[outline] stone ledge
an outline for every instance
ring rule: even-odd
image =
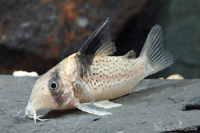
[[[33,85],[38,77],[17,77],[1,75],[0,79],[0,132],[68,132],[82,132],[86,133],[91,132],[105,132],[124,133],[129,132],[146,133],[147,131],[152,133],[169,131],[178,129],[181,130],[195,130],[198,128],[200,119],[199,110],[184,111],[183,109],[191,103],[195,105],[195,106],[200,103],[194,103],[193,98],[200,96],[199,85],[200,87],[200,79],[180,80],[168,80],[150,79],[146,79],[139,83],[134,92],[120,98],[113,100],[113,102],[123,104],[123,107],[110,109],[113,115],[103,116],[99,116],[88,114],[77,109],[62,111],[38,111],[38,114],[46,114],[45,117],[51,120],[43,122],[37,122],[37,125],[34,125],[34,121],[31,119],[18,117],[23,114],[24,109],[27,104]],[[196,99],[195,101],[200,101]]]

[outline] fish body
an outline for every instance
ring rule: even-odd
[[[114,99],[122,96],[128,93],[143,79],[147,76],[169,67],[173,62],[172,55],[169,51],[165,50],[163,44],[163,37],[161,27],[157,25],[153,27],[149,34],[139,57],[137,58],[133,50],[122,56],[110,56],[116,51],[116,47],[109,37],[109,19],[107,19],[86,41],[79,51],[76,53],[71,55],[63,60],[57,65],[47,72],[37,80],[32,91],[28,104],[25,110],[25,114],[32,118],[36,121],[36,119],[41,120],[36,114],[37,109],[45,109],[60,110],[76,108],[86,112],[98,115],[106,115],[111,113],[104,110],[95,109],[95,106],[91,107],[92,102]]]
[[[89,93],[90,93],[88,97],[91,97],[91,99],[95,99],[95,101],[105,100],[110,99],[114,99],[122,96],[128,93],[135,87],[137,83],[145,77],[147,76],[147,72],[146,72],[143,64],[145,63],[145,62],[133,58],[129,59],[123,56],[108,56],[106,57],[98,57],[94,58],[93,62],[94,62],[92,66],[91,67],[91,76],[86,77],[88,78],[83,78],[83,83],[84,81],[89,89],[90,87]]]

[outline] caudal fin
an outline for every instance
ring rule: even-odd
[[[157,25],[156,25],[151,29],[150,33],[149,33],[143,48],[141,54],[140,53],[140,58],[144,58],[142,59],[146,60],[147,64],[146,63],[148,75],[154,74],[155,73],[166,68],[167,67],[171,66],[173,63],[173,57],[171,53],[164,48],[163,34],[162,31],[161,26]]]

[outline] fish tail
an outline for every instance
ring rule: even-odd
[[[161,27],[162,26],[156,25],[151,29],[150,33],[149,33],[143,48],[141,52],[140,57],[144,59],[146,63],[147,73],[149,75],[153,74],[166,68],[172,65],[173,63],[173,57],[171,53],[164,48],[164,42],[163,35]]]

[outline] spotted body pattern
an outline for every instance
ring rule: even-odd
[[[123,56],[110,56],[116,51],[116,47],[109,37],[109,19],[107,19],[86,41],[77,53],[73,54],[66,58],[39,78],[35,84],[33,89],[27,106],[25,110],[25,114],[34,119],[36,124],[36,119],[41,120],[35,112],[39,109],[45,109],[60,110],[76,108],[89,113],[99,115],[106,115],[111,113],[95,107],[93,102],[112,99],[120,97],[128,93],[133,90],[137,83],[147,76],[169,67],[173,62],[172,56],[170,52],[164,49],[162,32],[161,27],[157,25],[153,27],[149,34],[139,57],[137,59],[134,51],[132,50]],[[117,104],[106,102],[106,105],[118,106]]]
[[[112,99],[119,97],[126,94],[130,92],[137,83],[142,79],[139,78],[142,78],[147,75],[143,69],[143,67],[142,62],[137,63],[137,59],[129,59],[125,57],[122,56],[121,58],[116,57],[112,56],[114,57],[107,57],[101,58],[103,57],[98,57],[94,59],[93,64],[91,68],[91,72],[92,74],[86,78],[83,78],[83,82],[84,80],[88,86],[88,88],[91,88],[90,91],[92,95],[90,96],[95,96],[97,101],[101,100]],[[132,67],[139,68],[137,69],[132,69]],[[133,78],[135,77],[140,77],[138,78]]]

